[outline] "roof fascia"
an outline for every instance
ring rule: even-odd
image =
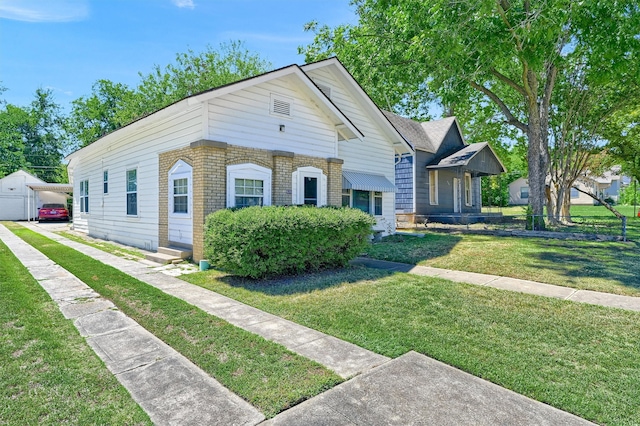
[[[412,146],[392,124],[377,105],[373,101],[342,63],[335,57],[334,57],[301,66],[303,71],[324,68],[333,65],[338,71],[340,76],[347,85],[347,87],[351,87],[353,90],[370,109],[372,113],[377,117],[377,122],[384,123],[383,129],[393,140],[394,150],[400,154],[414,151]]]

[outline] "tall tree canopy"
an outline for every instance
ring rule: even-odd
[[[583,63],[589,85],[607,84],[611,81],[638,81],[640,57],[640,8],[636,0],[614,0],[605,2],[598,0],[551,0],[540,2],[525,0],[353,0],[359,19],[358,25],[344,25],[333,28],[312,23],[307,27],[317,33],[314,43],[302,49],[308,62],[337,54],[380,105],[406,106],[425,105],[434,93],[447,109],[461,107],[489,108],[500,114],[502,123],[518,130],[526,137],[531,208],[541,219],[545,202],[545,182],[549,161],[549,132],[550,112],[557,81],[562,78],[569,63]]]
[[[77,139],[79,146],[86,146],[107,133],[191,95],[266,72],[271,67],[270,63],[247,50],[242,42],[222,43],[217,51],[209,45],[205,51],[198,53],[191,50],[176,55],[175,62],[164,67],[156,65],[150,74],[140,74],[141,81],[134,89],[106,80],[100,80],[94,84],[92,95],[74,100],[70,120],[69,132]]]
[[[20,169],[24,169],[29,172],[48,182],[66,182],[66,175],[62,160],[63,156],[68,150],[60,107],[54,100],[51,90],[38,89],[35,94],[35,98],[28,107],[20,107],[5,103],[0,110],[0,178]]]

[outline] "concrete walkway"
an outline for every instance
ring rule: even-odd
[[[417,275],[442,278],[456,282],[466,283],[525,293],[603,306],[636,311],[640,311],[640,297],[627,296],[584,290],[579,290],[566,287],[519,279],[494,275],[450,270],[424,266],[419,266],[402,263],[366,258],[357,258],[351,263],[379,269],[409,273]]]
[[[154,270],[139,262],[123,259],[47,231],[37,224],[24,224],[31,229],[114,267],[231,323],[282,344],[291,350],[325,365],[345,378],[356,376],[346,382],[279,415],[264,424],[277,425],[365,425],[452,424],[585,425],[591,423],[570,414],[530,399],[414,352],[392,360],[327,335],[282,319]],[[60,306],[69,318],[76,318],[77,327],[112,371],[157,424],[256,424],[262,421],[262,415],[184,359],[121,313],[83,284],[65,275],[53,286],[48,281],[53,279],[45,269],[60,274],[66,272],[1,226],[0,237],[38,278],[41,284],[62,295]],[[386,264],[387,269],[402,270],[402,264]],[[78,297],[90,298],[89,302],[78,304]]]

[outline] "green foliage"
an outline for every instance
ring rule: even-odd
[[[54,102],[52,90],[37,89],[35,95],[35,100],[27,107],[20,107],[9,104],[4,105],[0,110],[0,178],[22,168],[47,182],[63,182],[67,180],[65,168],[62,164],[62,158],[69,148],[65,135],[63,118],[58,104]]]
[[[205,240],[204,255],[214,266],[241,276],[255,278],[300,273],[344,266],[350,260],[362,252],[367,245],[374,219],[357,209],[343,208],[315,208],[270,206],[271,207],[252,207],[236,210],[221,210],[208,216],[205,225]]]
[[[482,206],[492,206],[505,207],[509,205],[510,198],[509,191],[509,184],[524,175],[521,171],[516,170],[511,172],[507,172],[499,175],[483,177],[481,181],[482,187]]]
[[[635,186],[633,182],[621,190],[619,195],[618,204],[629,205],[634,205],[640,204],[640,187],[636,184]]]

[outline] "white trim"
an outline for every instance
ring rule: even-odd
[[[235,179],[248,179],[263,180],[263,206],[271,205],[272,179],[272,170],[252,163],[244,163],[240,164],[227,166],[227,207],[235,207]]]
[[[327,205],[327,178],[321,169],[308,166],[298,168],[296,171],[292,172],[292,204],[296,205],[299,204],[304,204],[304,177],[316,178],[318,184],[317,205],[318,207]]]
[[[138,166],[130,168],[126,168],[125,173],[125,216],[131,218],[140,217],[139,200],[138,193],[139,195],[138,184]],[[136,194],[136,210],[134,214],[130,214],[128,211],[128,206],[129,208],[128,201],[129,195],[134,193]],[[129,191],[129,171],[135,171],[135,191]]]
[[[183,218],[190,218],[192,215],[193,186],[192,179],[192,167],[187,163],[180,159],[170,170],[168,174],[168,213],[170,217]],[[174,198],[174,180],[188,178],[188,184],[187,195],[188,199],[187,208],[187,213],[175,213]]]
[[[466,172],[464,174],[464,185],[465,205],[469,207],[473,205],[473,197],[472,178],[470,173]]]

